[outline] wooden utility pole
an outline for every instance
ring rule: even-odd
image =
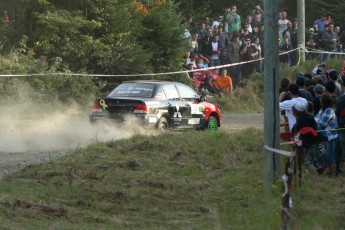
[[[279,48],[278,25],[278,0],[265,0],[264,5],[264,39],[265,37],[264,44],[264,145],[273,148],[279,148],[280,142],[279,136],[280,116],[278,104],[279,91]],[[280,156],[265,149],[265,181],[268,189],[277,177],[281,177],[280,162]]]
[[[297,34],[297,41],[298,47],[304,47],[305,45],[305,0],[298,0],[297,3],[297,16],[298,22],[297,29],[298,27]],[[305,62],[305,52],[302,51],[304,50],[299,50],[303,52],[300,53],[300,61]]]

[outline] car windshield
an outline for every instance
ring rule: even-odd
[[[114,89],[108,96],[109,97],[140,97],[151,98],[153,95],[155,84],[143,83],[123,83]]]

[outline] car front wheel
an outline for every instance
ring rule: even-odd
[[[206,128],[211,131],[217,131],[218,129],[218,122],[216,117],[214,116],[209,116],[209,118],[207,122]]]

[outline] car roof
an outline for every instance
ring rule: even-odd
[[[123,83],[150,83],[159,84],[174,83],[179,83],[177,82],[166,81],[158,80],[132,80],[128,81],[124,81]]]

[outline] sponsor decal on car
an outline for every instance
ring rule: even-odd
[[[191,104],[191,114],[203,114],[204,112],[204,106],[199,104]]]
[[[107,107],[108,109],[108,104],[107,106],[104,100],[100,100],[100,105],[103,107],[104,111]]]
[[[154,117],[150,118],[149,119],[149,123],[157,123],[158,119]]]

